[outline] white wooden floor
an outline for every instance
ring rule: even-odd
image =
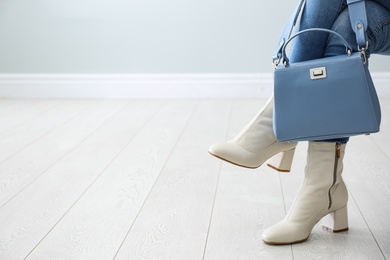
[[[46,100],[0,99],[0,259],[167,259],[171,260],[286,259],[390,259],[390,98],[382,98],[383,123],[381,134],[353,138],[347,147],[344,176],[350,193],[349,210],[350,231],[334,235],[316,226],[307,242],[290,246],[269,246],[261,242],[261,233],[265,228],[282,219],[292,203],[303,176],[307,143],[302,143],[298,146],[292,172],[288,174],[278,173],[264,166],[254,170],[240,168],[218,160],[208,154],[208,145],[230,139],[245,125],[266,101],[257,99],[211,100]]]

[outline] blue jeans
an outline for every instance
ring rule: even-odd
[[[335,31],[342,35],[353,49],[357,52],[357,45],[355,35],[351,27],[349,17],[347,5],[345,0],[307,0],[298,29],[302,30],[313,27],[330,29]],[[366,8],[368,23],[367,34],[369,45],[367,52],[367,58],[371,54],[377,54],[390,55],[390,0],[378,0],[374,1],[366,1]],[[290,62],[299,62],[324,57],[339,55],[345,53],[345,48],[340,39],[336,36],[321,32],[314,32],[300,35],[295,39],[291,49],[290,58]],[[347,143],[349,138],[345,138],[326,140],[322,140],[328,142],[336,142],[342,144]]]

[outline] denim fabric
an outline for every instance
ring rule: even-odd
[[[367,51],[368,56],[371,54],[377,54],[390,55],[390,10],[386,9],[381,5],[372,1],[366,1],[367,19],[368,20],[367,37],[369,47]],[[357,47],[356,38],[349,21],[349,16],[348,9],[344,9],[336,19],[331,29],[337,32],[343,36],[354,50],[357,51]],[[341,41],[337,36],[329,35],[326,42],[326,47],[324,52],[324,56],[333,56],[345,53],[345,48]]]
[[[338,16],[347,6],[345,0],[307,0],[297,30],[302,30],[312,28],[320,28],[331,29],[331,28]],[[315,32],[303,34],[295,38],[292,44],[290,58],[290,63],[305,61],[320,58],[324,56],[328,34],[324,32]]]
[[[357,46],[355,34],[352,29],[350,23],[346,0],[307,0],[305,8],[302,15],[298,30],[316,27],[321,28],[331,29],[341,34],[356,52]],[[367,53],[367,58],[371,54],[377,54],[390,55],[390,0],[378,0],[374,1],[366,1],[366,8],[368,23],[367,34],[369,45]],[[297,37],[292,46],[290,57],[290,62],[299,62],[324,57],[339,55],[345,53],[345,48],[340,39],[336,36],[321,32],[303,34]],[[342,144],[347,143],[350,138],[339,138],[341,139],[322,140],[328,142],[336,142]]]

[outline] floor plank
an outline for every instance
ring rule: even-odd
[[[73,149],[84,140],[107,120],[125,106],[126,102],[110,101],[101,101],[92,106],[75,118],[38,141],[27,147],[13,156],[0,163],[0,206],[5,203],[32,181],[51,167],[59,160]]]
[[[95,101],[88,101],[73,100],[69,101],[64,101],[57,106],[50,109],[46,112],[35,118],[26,121],[13,128],[9,133],[0,136],[0,162],[1,162],[12,156],[19,151],[30,145],[34,142],[43,137],[52,131],[77,115],[94,102]]]
[[[379,246],[384,256],[390,259],[390,230],[389,221],[390,207],[389,203],[390,199],[390,184],[389,180],[390,172],[390,161],[387,155],[377,148],[371,137],[356,137],[355,140],[350,141],[350,158],[353,158],[348,165],[349,169],[349,175],[345,177],[348,181],[348,185],[353,199],[355,201],[364,220],[376,242]]]
[[[120,112],[105,122],[99,130],[92,134],[79,146],[71,153],[66,156],[53,167],[42,175],[0,209],[0,252],[0,259],[22,259],[27,256],[62,218],[74,205],[88,188],[136,134],[141,128],[160,107],[161,103],[150,104],[145,108],[146,103],[131,103],[126,106]],[[101,104],[102,108],[109,109],[105,105]],[[52,250],[59,250],[55,246]],[[118,103],[122,105],[123,101]]]
[[[16,99],[0,98],[0,117],[1,117],[8,114],[14,110],[18,107],[20,103],[26,103],[26,100],[24,99]],[[30,98],[29,100],[28,98],[27,100],[31,102]]]
[[[3,111],[0,110],[0,136],[8,133],[12,132],[14,128],[28,120],[32,120],[38,117],[42,114],[54,108],[59,105],[65,101],[58,99],[50,99],[46,100],[38,99],[23,99],[21,100],[14,100],[11,104],[11,106],[8,105],[6,109]],[[5,103],[9,103],[6,100]]]
[[[382,124],[380,133],[351,138],[344,161],[345,167],[343,175],[349,190],[349,232],[334,234],[323,230],[320,223],[315,226],[307,242],[290,246],[268,246],[261,242],[261,233],[265,228],[282,219],[292,203],[302,181],[306,158],[307,141],[300,143],[297,149],[291,174],[278,173],[264,166],[254,170],[234,166],[216,159],[207,153],[209,144],[232,139],[266,101],[255,99],[216,100],[58,100],[0,99],[0,206],[0,258],[9,260],[30,259],[208,259],[390,259],[390,233],[388,217],[390,210],[390,99],[382,96]]]
[[[223,101],[203,101],[199,105],[186,128],[169,160],[136,220],[119,251],[115,259],[202,259],[213,205],[215,192],[218,180],[220,163],[212,158],[207,151],[211,142],[222,134],[226,132],[231,106],[231,102]]]
[[[113,258],[148,195],[172,151],[197,102],[193,101],[171,101],[166,103],[128,144],[85,193],[59,223],[37,247],[29,256],[28,259],[64,258],[77,259],[109,259]],[[141,107],[134,111],[138,111]]]
[[[385,153],[390,160],[390,106],[390,98],[383,98],[380,100],[381,102],[382,117],[381,124],[381,129],[379,133],[375,133],[370,136],[379,149]]]

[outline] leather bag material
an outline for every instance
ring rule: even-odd
[[[323,140],[378,132],[381,119],[380,105],[368,67],[368,63],[364,64],[360,53],[356,52],[349,56],[347,54],[291,64],[286,66],[282,65],[277,66],[274,72],[274,132],[278,141]],[[312,79],[313,69],[325,68],[326,77]]]
[[[351,26],[356,35],[356,40],[358,44],[359,47],[365,47],[366,45],[366,30],[368,27],[367,23],[367,18],[365,5],[365,1],[363,0],[347,0],[347,1],[349,12]],[[357,25],[361,25],[361,27],[359,26]]]

